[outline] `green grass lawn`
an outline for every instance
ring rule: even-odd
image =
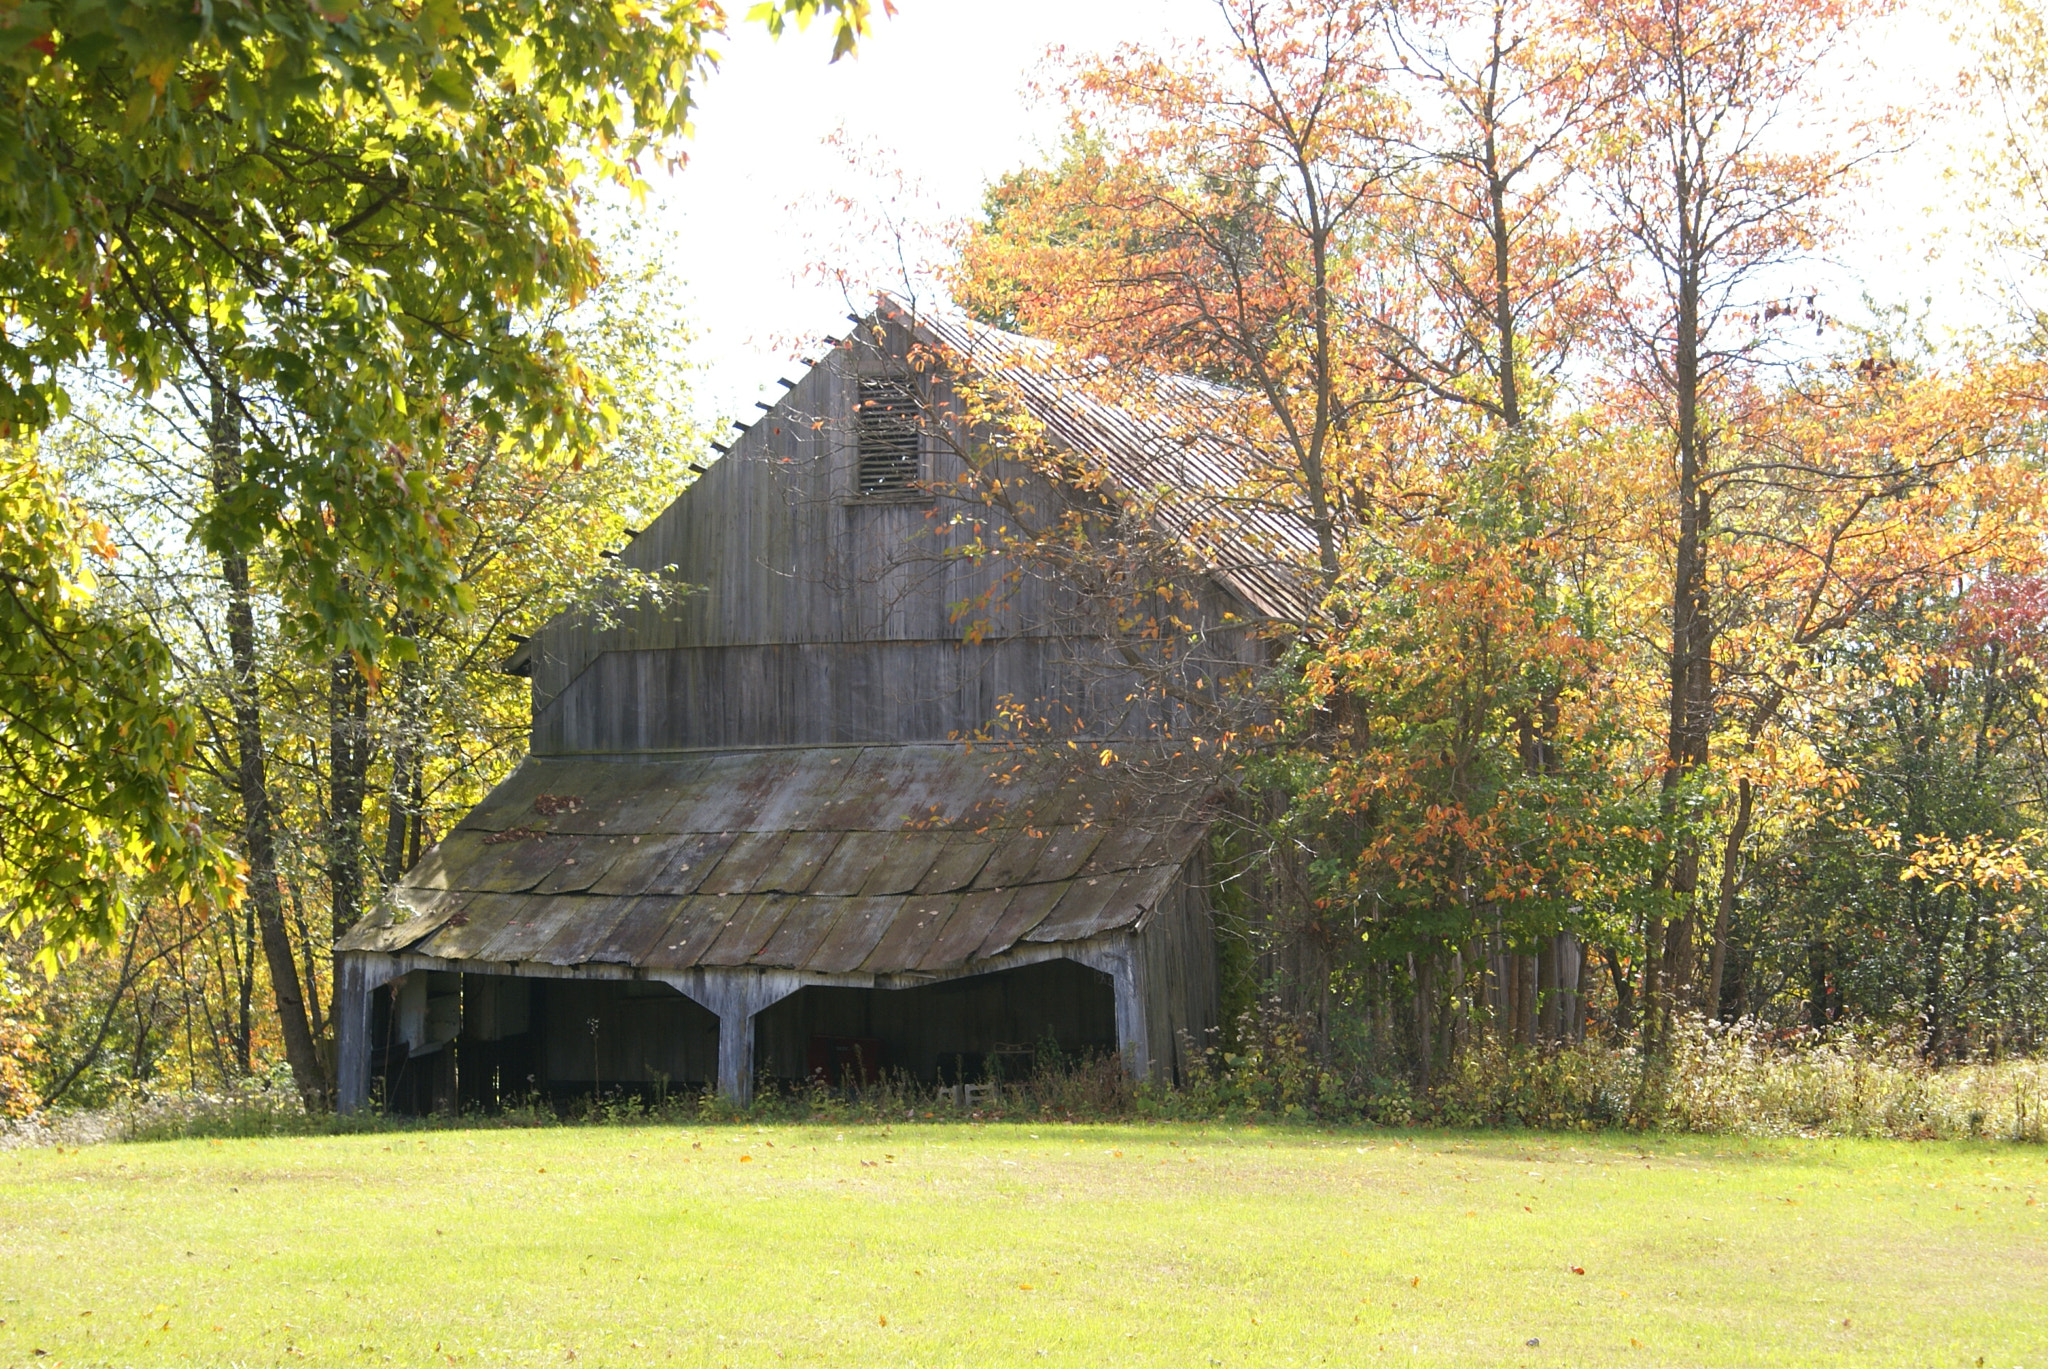
[[[895,1128],[593,1128],[136,1144],[0,1153],[0,1364],[156,1364],[1001,1365],[1777,1365],[2048,1366],[2048,1151],[2012,1146],[1197,1128],[922,1124]]]

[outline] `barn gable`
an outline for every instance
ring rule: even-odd
[[[1007,576],[994,558],[964,558],[943,489],[960,472],[958,444],[903,420],[908,396],[927,414],[958,406],[945,376],[912,360],[935,349],[967,362],[986,335],[885,310],[813,366],[620,555],[694,587],[685,597],[596,619],[565,614],[523,645],[510,664],[533,681],[532,755],[337,947],[342,1105],[361,1106],[376,1073],[397,1102],[487,1101],[478,1072],[556,1092],[701,1081],[744,1099],[757,1073],[796,1078],[847,1044],[932,1083],[1047,1034],[1069,1049],[1119,1050],[1140,1075],[1176,1075],[1216,1020],[1215,968],[1199,826],[1173,805],[1125,796],[1057,752],[969,744],[1005,706],[1025,705],[1057,732],[1142,747],[1163,722],[1102,647],[1061,632],[1063,585]],[[1198,582],[1198,603],[1228,664],[1256,647],[1225,626],[1284,611],[1292,582],[1258,550]],[[1143,427],[1078,399],[1068,405],[1071,440],[1115,442],[1127,466],[1146,450]],[[1041,407],[1061,392],[1040,374],[1032,383]],[[995,603],[971,628],[959,605]]]
[[[1184,431],[1205,390],[1181,396],[1180,412],[1143,422],[1032,361],[1024,340],[950,320],[883,312],[832,348],[619,555],[622,563],[697,587],[677,602],[625,611],[603,626],[568,614],[540,631],[514,658],[534,683],[534,754],[636,752],[669,748],[953,740],[978,734],[1008,700],[1027,703],[1053,728],[1100,736],[1147,737],[1159,719],[1124,707],[1133,683],[1073,630],[1072,593],[993,558],[960,556],[989,510],[956,495],[966,440],[939,419],[908,431],[919,464],[918,488],[863,489],[861,456],[876,382],[912,385],[927,415],[960,414],[968,403],[930,357],[963,369],[996,371],[1056,440],[1105,453],[1126,483],[1163,480],[1191,490],[1228,487],[1229,450],[1187,441]],[[1199,618],[1214,626],[1302,616],[1299,563],[1315,553],[1300,524],[1256,507],[1175,509],[1185,530],[1225,517],[1236,532],[1217,548],[1215,573],[1195,581]],[[1195,674],[1229,668],[1247,649],[1241,635],[1223,631],[1186,663]]]

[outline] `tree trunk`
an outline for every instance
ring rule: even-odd
[[[417,693],[419,666],[416,660],[401,661],[397,677],[396,737],[392,749],[391,780],[387,794],[386,832],[380,871],[383,885],[395,884],[413,863],[407,860],[408,835],[416,830],[421,755],[418,738]],[[400,623],[400,635],[418,643],[413,621],[409,615]]]
[[[1681,812],[1684,785],[1708,762],[1713,710],[1712,627],[1708,594],[1706,538],[1711,522],[1706,465],[1706,438],[1702,426],[1700,280],[1707,248],[1699,239],[1692,218],[1694,194],[1686,165],[1680,164],[1677,183],[1679,261],[1672,366],[1679,527],[1673,568],[1667,757],[1662,778],[1663,810],[1672,845],[1666,857],[1663,882],[1679,912],[1668,929],[1661,915],[1652,912],[1646,926],[1642,1005],[1645,1050],[1661,1051],[1673,1001],[1667,973],[1686,964],[1672,953],[1677,946],[1690,947],[1692,906],[1698,888],[1699,849],[1689,818]]]
[[[1593,956],[1592,946],[1579,942],[1574,950],[1578,965],[1568,1024],[1568,1040],[1574,1045],[1582,1043],[1586,1035],[1589,980],[1592,972]]]
[[[1671,920],[1666,930],[1662,976],[1665,989],[1666,1025],[1672,1015],[1687,1003],[1697,961],[1697,919],[1689,914]]]
[[[236,998],[237,1014],[235,1028],[236,1063],[240,1073],[245,1077],[253,1072],[253,1011],[254,965],[257,942],[255,927],[255,906],[252,898],[245,904],[240,935],[230,938],[236,950]]]
[[[221,557],[221,572],[228,592],[227,619],[231,672],[229,690],[233,710],[236,759],[234,782],[244,813],[243,841],[249,869],[248,896],[254,906],[254,919],[271,979],[288,1063],[298,1090],[309,1109],[323,1105],[326,1082],[308,1020],[298,970],[285,920],[277,867],[271,804],[267,781],[267,755],[258,679],[257,644],[249,563],[246,554],[232,550]],[[213,481],[217,497],[227,494],[240,476],[239,419],[224,383],[217,375],[212,384]]]
[[[425,841],[423,772],[424,761],[421,755],[416,753],[413,760],[411,783],[411,805],[410,844],[405,866],[406,872],[417,865],[422,857]]]
[[[368,684],[350,653],[338,653],[329,665],[329,802],[327,872],[330,890],[332,935],[337,939],[355,925],[362,911],[362,816],[371,752],[368,722]]]
[[[1705,1008],[1715,1020],[1721,1020],[1727,943],[1734,906],[1738,891],[1742,847],[1753,818],[1753,793],[1750,779],[1746,776],[1738,780],[1738,801],[1736,817],[1724,843],[1723,858],[1712,943],[1709,977]]]
[[[1560,947],[1556,935],[1542,943],[1537,956],[1537,1043],[1546,1049],[1556,1044],[1559,1037],[1561,978],[1559,971]]]
[[[1433,1083],[1433,985],[1432,962],[1429,956],[1412,957],[1414,992],[1414,1008],[1413,1015],[1417,1054],[1419,1087],[1426,1089]]]
[[[320,1001],[317,953],[322,938],[314,936],[307,917],[298,882],[288,874],[281,879],[288,897],[292,929],[296,935],[302,960],[302,982],[311,1032],[317,1043],[325,1036],[325,1028]]]
[[[1518,953],[1513,958],[1514,973],[1516,978],[1516,1011],[1515,1034],[1517,1043],[1524,1046],[1533,1046],[1536,1042],[1537,1001],[1539,985],[1536,956]]]
[[[1613,949],[1604,947],[1601,951],[1603,962],[1608,970],[1615,994],[1616,1004],[1613,1026],[1617,1034],[1625,1037],[1637,1027],[1636,1016],[1635,981],[1626,971],[1618,955]]]
[[[1499,374],[1497,380],[1502,422],[1512,433],[1523,423],[1520,402],[1509,217],[1506,201],[1507,184],[1500,170],[1493,104],[1490,94],[1485,105],[1486,123],[1483,152],[1489,203],[1489,223],[1493,254],[1494,290],[1494,324],[1497,336]],[[1498,53],[1500,36],[1497,14],[1495,40]]]
[[[1471,1017],[1466,989],[1465,952],[1461,949],[1451,951],[1449,992],[1444,995],[1444,1051],[1454,1061],[1472,1044]]]

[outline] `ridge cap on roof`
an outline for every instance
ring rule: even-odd
[[[1081,365],[1109,367],[1106,356],[1074,357],[1053,340],[1004,329],[977,319],[961,310],[929,307],[906,301],[886,290],[877,295],[877,311],[886,311],[914,330],[930,325],[951,329],[978,339],[991,339],[1015,351],[1042,355],[1050,360],[1070,365],[1078,360]],[[1249,391],[1185,372],[1140,365],[1136,374],[1151,383],[1188,386],[1214,398],[1236,400],[1250,397]],[[1084,383],[1086,377],[1065,369],[1048,372],[1062,378]],[[951,340],[942,335],[932,339],[939,345],[958,352]],[[972,362],[975,358],[967,353],[962,359]]]

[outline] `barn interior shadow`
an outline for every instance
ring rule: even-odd
[[[576,980],[417,971],[377,991],[372,1043],[386,1112],[405,1115],[497,1110],[534,1101],[561,1110],[594,1098],[659,1104],[670,1097],[716,1086],[719,1024],[714,1015],[666,983],[648,980]],[[892,1075],[928,1088],[1024,1077],[1048,1051],[1070,1060],[1118,1050],[1111,976],[1070,960],[1055,960],[904,989],[808,986],[764,1010],[756,1021],[755,1077],[788,1087],[818,1084],[841,1090]]]

